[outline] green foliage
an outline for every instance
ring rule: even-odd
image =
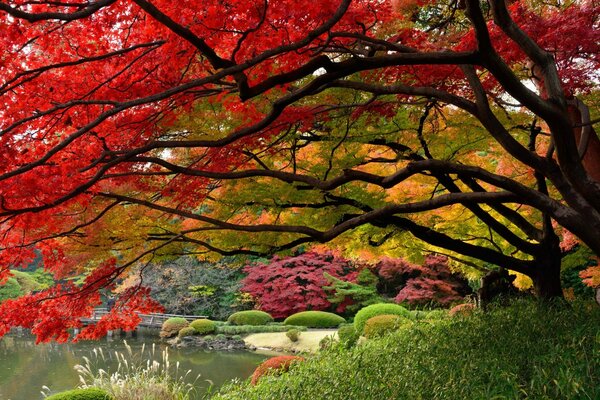
[[[89,388],[87,389],[77,389],[63,392],[47,397],[46,400],[112,400],[108,393],[100,389],[94,388]]]
[[[149,264],[142,273],[144,285],[152,289],[152,297],[164,306],[167,313],[190,315],[203,315],[215,320],[225,320],[232,312],[252,308],[253,304],[239,292],[241,279],[245,276],[240,269],[224,265],[201,262],[191,257],[181,257],[177,259],[159,264]]]
[[[200,298],[204,298],[213,296],[217,293],[218,288],[214,286],[204,285],[197,285],[193,286],[189,286],[188,289],[190,293],[196,297]]]
[[[354,326],[357,332],[361,335],[364,331],[365,323],[371,318],[380,315],[388,314],[401,316],[407,318],[411,318],[410,312],[405,308],[401,306],[396,304],[386,303],[381,303],[368,306],[362,309],[355,315],[354,322]]]
[[[24,292],[19,284],[15,278],[11,277],[2,285],[0,287],[0,302],[9,299],[16,298],[24,294]]]
[[[355,329],[353,324],[348,324],[340,326],[337,333],[338,333],[339,342],[346,348],[350,348],[354,346],[358,340],[360,336]]]
[[[587,298],[591,298],[594,292],[593,289],[583,283],[579,273],[589,267],[596,264],[596,262],[593,258],[594,254],[587,246],[579,245],[562,258],[561,263],[561,283],[563,288],[567,290],[571,290],[576,297]]]
[[[188,326],[188,327],[183,328],[179,331],[178,336],[179,337],[185,337],[192,336],[197,334],[196,330],[193,328]]]
[[[273,321],[273,317],[269,314],[265,312],[257,310],[248,310],[234,313],[226,320],[233,325],[265,325],[268,323]]]
[[[286,332],[286,336],[293,342],[297,342],[299,340],[300,332],[298,329],[291,329]]]
[[[325,278],[329,281],[330,285],[323,287],[324,290],[331,293],[331,296],[326,299],[333,304],[338,305],[351,300],[353,304],[347,305],[346,310],[352,314],[356,313],[360,309],[369,305],[380,303],[382,299],[377,290],[378,277],[371,272],[368,268],[363,268],[356,277],[356,283],[345,281],[332,276],[328,273],[324,273]]]
[[[600,399],[600,333],[600,310],[597,306],[582,307],[577,303],[571,308],[560,305],[547,306],[520,300],[507,308],[491,308],[489,312],[461,319],[447,319],[431,323],[415,323],[410,330],[400,330],[381,339],[372,340],[348,350],[336,345],[298,365],[287,374],[276,379],[266,379],[253,388],[247,384],[233,384],[223,389],[213,400],[285,400],[326,398],[330,400],[362,399],[377,400],[402,399],[458,400],[471,399]]]
[[[159,335],[163,338],[167,338],[172,337],[178,335],[180,330],[189,326],[189,322],[184,318],[178,317],[174,317],[166,320],[163,324]]]
[[[342,323],[346,322],[344,318],[336,314],[322,311],[304,311],[292,315],[284,320],[284,325],[291,325],[304,326],[314,328],[332,328],[337,327]]]
[[[384,336],[399,329],[400,327],[410,323],[410,320],[400,316],[391,314],[385,314],[373,317],[366,321],[364,329],[364,336],[369,339],[371,339]]]
[[[195,330],[197,334],[206,334],[214,332],[216,329],[216,325],[213,321],[206,319],[199,319],[190,323],[190,327],[191,327]]]
[[[278,325],[244,325],[238,326],[226,325],[216,326],[216,333],[222,333],[228,335],[234,335],[258,333],[264,333],[287,332],[291,328],[290,326]],[[305,326],[293,326],[293,328],[303,331],[307,329]]]

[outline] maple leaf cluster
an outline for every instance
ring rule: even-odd
[[[384,258],[376,264],[373,268],[383,282],[384,290],[391,294],[396,293],[394,300],[398,303],[407,303],[413,305],[430,305],[447,306],[462,299],[471,291],[466,280],[456,273],[452,273],[448,265],[448,258],[442,255],[428,254],[422,265],[416,265],[401,259]]]
[[[310,310],[323,311],[332,309],[332,304],[327,300],[328,296],[323,288],[329,284],[323,273],[339,278],[352,279],[356,274],[356,269],[349,260],[329,253],[307,252],[297,256],[281,258],[275,257],[268,263],[259,263],[246,266],[244,270],[248,275],[243,279],[241,291],[249,293],[255,298],[258,308],[269,313],[275,318],[284,318],[295,313]]]

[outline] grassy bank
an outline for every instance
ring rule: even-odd
[[[266,377],[255,388],[246,383],[228,385],[214,399],[266,400],[301,399],[413,399],[600,399],[600,310],[595,306],[555,307],[540,306],[531,302],[518,302],[507,308],[497,308],[486,314],[435,322],[418,322],[413,326],[379,340],[373,340],[349,350],[337,347],[321,353],[305,362],[292,367],[291,372],[280,377]]]

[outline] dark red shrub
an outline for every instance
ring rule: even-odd
[[[332,305],[327,299],[327,295],[323,289],[329,283],[324,276],[325,272],[335,277],[350,279],[354,276],[355,269],[349,260],[326,253],[308,252],[297,256],[282,258],[275,257],[267,264],[260,263],[247,266],[243,269],[248,275],[243,281],[242,291],[249,293],[254,297],[260,309],[269,313],[275,318],[283,318],[301,311],[313,310],[324,311],[332,309]]]

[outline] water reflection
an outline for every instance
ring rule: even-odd
[[[83,356],[90,357],[94,348],[101,347],[106,358],[106,363],[100,362],[97,366],[107,370],[116,368],[115,352],[127,352],[122,338],[117,337],[94,341],[60,344],[52,343],[35,345],[34,338],[26,334],[10,334],[0,340],[0,400],[34,400],[43,398],[41,391],[44,385],[49,387],[53,393],[77,387],[79,380],[73,366],[83,363]],[[216,387],[234,378],[247,378],[261,361],[265,359],[265,355],[247,352],[210,352],[194,349],[169,349],[169,358],[172,363],[180,362],[180,371],[192,370],[187,379],[191,384],[200,373],[200,377],[196,382],[200,398],[212,381]],[[140,352],[143,344],[147,347],[157,342],[156,352],[160,353],[167,346],[159,343],[153,331],[141,331],[137,336],[126,339],[135,354]]]

